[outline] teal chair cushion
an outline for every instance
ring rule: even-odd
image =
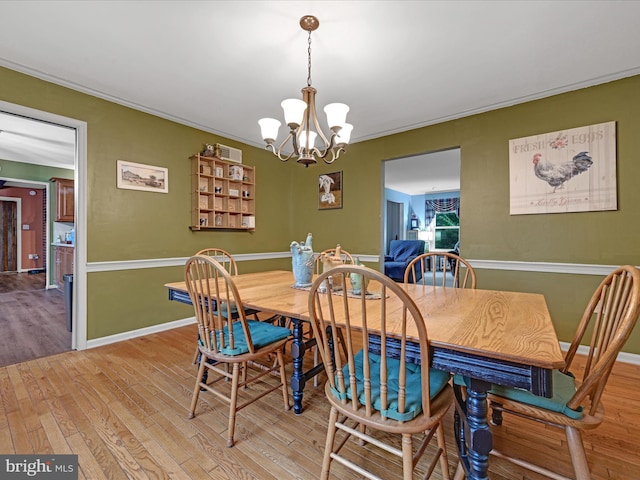
[[[535,395],[528,391],[520,388],[507,387],[498,385],[493,385],[490,392],[494,395],[506,398],[515,401],[563,414],[572,419],[581,419],[583,416],[583,410],[581,406],[576,410],[571,409],[567,406],[567,402],[572,398],[576,391],[575,379],[573,375],[563,373],[555,369],[552,373],[552,378],[553,394],[551,398]],[[456,384],[466,383],[461,376],[456,375],[454,380]]]
[[[421,365],[406,363],[406,395],[405,412],[398,412],[397,392],[399,383],[398,378],[400,360],[395,358],[387,357],[388,387],[388,406],[386,410],[381,409],[380,392],[380,365],[381,359],[380,355],[369,353],[370,362],[371,392],[374,408],[387,417],[399,421],[407,421],[413,419],[422,412]],[[435,397],[446,385],[450,377],[448,372],[431,369],[429,390],[431,399]],[[355,362],[358,399],[361,404],[365,402],[363,366],[364,355],[362,349],[354,357]],[[353,399],[350,387],[347,383],[345,395],[333,388],[331,393],[337,398],[342,399],[346,398]],[[345,379],[349,379],[348,366],[344,366],[343,371]]]
[[[269,323],[251,320],[248,320],[247,322],[254,347],[257,349],[264,347],[273,343],[289,337],[291,334],[291,330],[284,327],[275,326]],[[233,322],[234,346],[232,350],[228,345],[220,350],[223,354],[230,355],[238,355],[250,352],[248,346],[243,330],[241,322]],[[223,330],[225,338],[228,338],[228,329],[226,325]]]

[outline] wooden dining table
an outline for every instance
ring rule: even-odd
[[[565,365],[557,336],[543,294],[473,289],[464,289],[407,284],[403,286],[419,308],[427,328],[432,367],[468,378],[464,396],[456,395],[459,404],[456,409],[456,437],[461,460],[468,477],[475,480],[488,478],[489,453],[492,448],[492,439],[488,421],[487,392],[493,384],[522,388],[541,396],[552,396],[551,371]],[[321,364],[306,372],[303,369],[303,357],[310,344],[303,334],[303,323],[310,320],[308,308],[308,290],[294,288],[293,272],[278,270],[244,274],[233,277],[244,307],[281,315],[291,319],[293,324],[293,340],[291,349],[293,372],[290,382],[293,393],[295,414],[301,414],[305,383],[324,368]],[[191,304],[185,282],[166,283],[170,300]],[[395,333],[391,324],[384,333],[392,337]],[[408,331],[407,337],[417,336],[417,332]],[[368,290],[375,292],[375,285],[370,285]],[[355,306],[359,300],[353,299]]]

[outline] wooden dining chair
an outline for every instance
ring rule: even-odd
[[[327,265],[334,267],[343,264],[355,264],[353,256],[345,250],[344,251],[339,243],[335,248],[327,249],[319,253],[315,258],[314,270],[316,274],[320,274],[327,270]],[[319,354],[317,348],[313,347],[314,367],[318,365],[319,361]],[[309,338],[313,338],[313,333],[309,327],[309,330],[304,332],[305,337]],[[317,387],[319,383],[319,375],[313,376],[314,387]],[[333,285],[333,276],[331,279]]]
[[[470,263],[465,259],[453,253],[441,252],[429,252],[420,255],[411,261],[405,269],[404,278],[404,283],[421,283],[424,285],[432,285],[436,286],[440,283],[442,287],[451,286],[458,288],[476,288],[476,275],[474,270]]]
[[[231,276],[238,276],[238,269],[236,261],[230,253],[220,248],[206,248],[197,252],[195,255],[203,255],[215,259]],[[250,309],[245,309],[246,316],[253,316],[255,320],[258,320],[258,310]],[[198,346],[197,345],[192,364],[196,364],[198,362],[199,352]],[[270,317],[267,321],[273,322],[275,317]]]
[[[213,258],[224,267],[227,272],[231,275],[234,276],[238,275],[238,269],[236,261],[233,257],[228,251],[218,248],[205,248],[195,253],[195,255],[204,255]]]
[[[406,480],[413,478],[413,473],[434,436],[437,444],[430,465],[424,467],[425,478],[429,477],[439,461],[444,479],[450,479],[442,419],[454,402],[448,373],[431,369],[426,326],[415,303],[401,286],[378,271],[362,266],[342,265],[322,274],[312,284],[309,296],[309,313],[312,327],[328,379],[325,385],[325,393],[331,407],[321,474],[322,479],[328,479],[332,463],[335,461],[367,478],[400,478],[400,474],[389,470],[396,462],[385,462],[382,467],[374,462],[357,462],[356,458],[365,459],[378,452],[362,452],[362,457],[353,452],[353,448],[371,449],[377,447],[400,458],[402,478]],[[322,291],[322,285],[329,275],[341,275],[343,282],[347,282],[350,275],[360,275],[369,281],[368,293],[364,287],[358,296],[345,292]],[[419,358],[412,361],[407,357],[407,345],[413,341],[420,346]],[[332,348],[337,344],[339,327],[343,329],[346,348],[346,358],[342,349]],[[391,325],[399,333],[392,339],[383,334]],[[417,337],[408,337],[406,331],[417,332]],[[414,451],[413,438],[418,437],[419,444]],[[347,443],[350,437],[355,437],[359,441]],[[370,343],[370,338],[378,338],[377,342]]]
[[[213,258],[221,264],[230,275],[237,276],[239,272],[236,261],[230,253],[220,248],[205,248],[196,253],[195,255],[204,255]],[[260,311],[252,309],[245,309],[245,314],[248,316],[254,316],[255,321],[259,319],[257,315]],[[265,320],[273,323],[274,317],[271,317]]]
[[[355,264],[354,259],[352,255],[344,249],[343,250],[339,244],[335,248],[327,249],[317,254],[315,258],[314,265],[314,270],[316,274],[321,274],[323,271],[323,266],[322,259],[328,257],[334,258],[339,257],[341,258],[343,264]]]
[[[553,372],[553,398],[538,397],[523,390],[494,386],[488,395],[494,425],[502,425],[502,414],[507,413],[564,430],[575,477],[579,480],[587,480],[591,478],[589,467],[582,439],[582,431],[597,428],[604,419],[604,408],[601,402],[601,397],[618,354],[631,334],[640,314],[640,270],[628,265],[617,268],[604,279],[594,292],[582,316],[574,338],[565,356],[566,367]],[[507,455],[495,449],[492,454],[554,479],[569,479],[544,467]],[[572,371],[578,350],[587,336],[591,336],[581,381],[576,380]],[[556,448],[560,441],[550,439],[550,448]]]
[[[222,264],[210,256],[196,255],[187,260],[185,268],[185,280],[198,323],[199,341],[199,352],[202,356],[198,371],[190,409],[190,418],[194,417],[200,390],[211,392],[228,403],[229,415],[227,447],[233,447],[236,416],[237,412],[271,392],[281,389],[284,401],[284,409],[289,410],[289,403],[284,364],[283,347],[292,334],[289,329],[264,322],[247,319],[243,308],[237,308],[242,302],[232,277]],[[264,383],[264,387],[254,389],[252,396],[246,386],[256,382]],[[274,372],[279,372],[279,383],[274,383]],[[203,380],[205,372],[209,373],[209,382]],[[235,315],[228,314],[232,310],[237,311]]]

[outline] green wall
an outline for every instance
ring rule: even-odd
[[[462,255],[469,259],[609,265],[640,264],[640,249],[636,235],[640,229],[640,190],[637,185],[640,174],[640,164],[637,153],[640,149],[640,75],[605,84],[352,145],[347,155],[334,166],[323,166],[315,170],[298,169],[295,173],[294,194],[298,200],[293,215],[301,229],[319,233],[315,237],[329,244],[337,237],[346,250],[370,253],[380,251],[382,161],[455,147],[461,147],[461,221]],[[618,211],[510,216],[509,211],[509,139],[589,125],[616,120],[617,136],[617,175]],[[587,302],[602,277],[595,276],[477,269],[479,288],[538,292],[544,294],[560,340],[570,341]],[[312,189],[317,173],[343,170],[344,208],[338,211],[316,211]],[[625,348],[627,352],[640,354],[640,328],[636,328]]]
[[[226,249],[236,254],[286,251],[292,238],[291,191],[292,174],[298,166],[274,161],[269,152],[125,107],[4,68],[0,68],[0,100],[87,122],[87,262],[121,261],[147,259],[186,257],[202,248],[214,246]],[[204,142],[223,144],[243,149],[243,163],[255,166],[257,185],[256,232],[191,231],[188,227],[191,217],[191,202],[190,156],[202,150]],[[163,284],[182,279],[181,269],[155,268],[89,273],[87,277],[87,327],[89,340],[167,322],[188,316],[185,311],[167,300]],[[169,194],[116,189],[116,160],[123,160],[165,167],[169,170]],[[266,262],[242,262],[240,271],[250,271],[255,268],[285,268],[290,262],[274,260]],[[3,167],[2,176],[9,176],[9,171]]]
[[[4,160],[0,158],[0,177],[6,177],[50,183],[50,185],[53,189],[53,183],[48,181],[53,177],[73,179],[73,171],[71,170],[53,167]]]
[[[635,154],[640,148],[640,76],[630,78],[352,145],[346,155],[331,165],[322,164],[306,169],[294,163],[282,163],[266,151],[143,113],[0,67],[1,100],[88,122],[88,186],[87,252],[88,262],[184,257],[201,248],[216,245],[237,254],[286,251],[291,240],[303,241],[308,231],[313,233],[315,251],[341,244],[347,251],[363,254],[381,253],[382,161],[453,147],[461,147],[461,226],[464,256],[469,259],[614,265],[639,262],[635,233],[640,223],[640,195],[636,186],[640,165]],[[509,216],[508,139],[610,121],[617,121],[618,211]],[[257,167],[257,192],[256,232],[191,232],[188,228],[190,217],[189,156],[201,149],[203,143],[220,142],[243,150],[243,162]],[[188,308],[168,302],[162,284],[182,278],[180,267],[90,273],[88,277],[88,335],[91,339],[170,321],[190,315]],[[505,271],[478,269],[479,287],[544,293],[561,340],[568,341],[591,292],[600,280],[597,276]],[[169,194],[162,194],[115,189],[115,167],[119,159],[169,168]],[[343,209],[317,210],[317,175],[340,170],[343,174]],[[289,260],[241,262],[241,271],[289,267]],[[640,355],[640,331],[636,330],[625,350]]]

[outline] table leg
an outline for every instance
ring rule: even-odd
[[[305,376],[303,372],[303,360],[306,347],[303,334],[302,322],[298,319],[292,319],[293,325],[293,339],[291,347],[291,351],[293,366],[293,372],[290,382],[293,394],[293,409],[295,414],[301,414],[303,410],[302,405],[303,392],[305,384]]]
[[[488,411],[487,400],[487,392],[491,387],[491,383],[479,380],[470,379],[466,388],[456,384],[456,405],[454,427],[460,460],[467,474],[467,479],[478,480],[488,480],[489,453],[492,448],[492,435],[487,420]]]

